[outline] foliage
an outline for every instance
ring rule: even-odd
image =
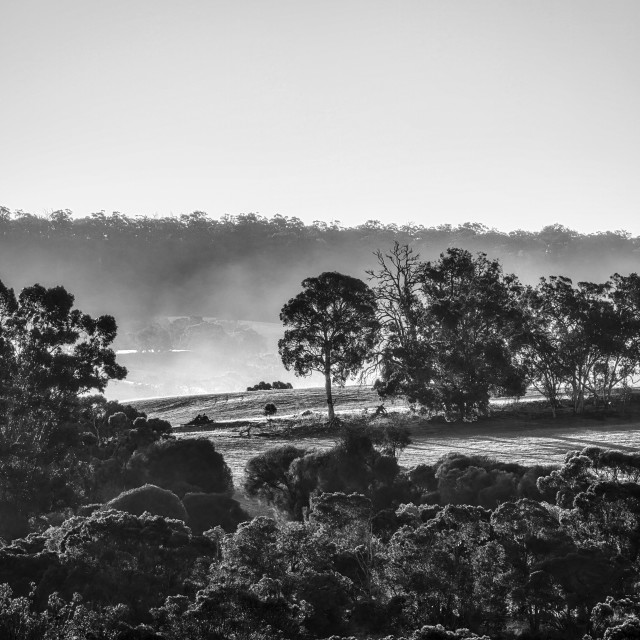
[[[135,515],[141,515],[146,512],[151,514],[184,521],[189,519],[184,505],[174,493],[150,484],[126,491],[110,501],[105,505],[104,510],[119,510]]]
[[[291,445],[283,445],[278,447],[274,447],[250,459],[245,467],[243,488],[247,495],[257,497],[273,505],[289,515],[300,513],[304,504],[298,495],[297,488],[289,474],[289,467],[293,461],[306,455],[308,451]]]
[[[554,413],[560,405],[562,395],[568,392],[574,413],[583,413],[587,397],[592,397],[606,408],[611,404],[615,388],[629,379],[640,368],[640,281],[635,273],[625,277],[616,274],[604,284],[581,282],[575,287],[569,278],[552,276],[548,279],[542,278],[538,286],[528,292],[531,323],[529,331],[528,365],[532,373],[532,381],[548,400]]]
[[[301,519],[310,504],[310,497],[316,493],[330,492],[361,493],[371,499],[377,511],[407,500],[411,494],[409,486],[400,471],[396,458],[376,449],[367,431],[356,428],[344,430],[339,443],[331,449],[323,452],[310,452],[291,446],[276,447],[256,456],[249,461],[246,466],[244,487],[247,494],[262,498],[295,519]]]
[[[506,270],[518,272],[529,283],[548,273],[562,273],[577,280],[603,281],[610,273],[636,270],[639,239],[621,231],[581,234],[556,224],[540,230],[503,232],[472,223],[458,225],[386,224],[373,220],[350,228],[337,221],[306,224],[294,217],[274,216],[270,219],[253,213],[215,218],[198,211],[170,217],[127,216],[121,213],[97,212],[82,217],[63,210],[45,216],[0,208],[0,272],[5,280],[22,284],[38,281],[51,287],[51,279],[65,283],[92,314],[109,299],[113,313],[123,322],[141,318],[148,322],[159,314],[179,316],[188,308],[201,315],[271,321],[281,306],[281,296],[274,295],[274,282],[282,285],[281,291],[292,291],[306,275],[330,268],[356,275],[373,266],[372,252],[396,242],[410,246],[426,259],[436,259],[439,253],[452,246],[501,257]],[[205,295],[204,291],[216,291],[217,295]],[[232,288],[234,295],[224,295]]]
[[[325,272],[314,278],[307,278],[302,283],[303,291],[284,305],[279,316],[286,329],[284,336],[278,343],[280,355],[287,371],[293,369],[298,376],[307,376],[313,371],[321,372],[325,378],[329,419],[334,420],[334,409],[330,383],[344,384],[350,376],[355,376],[370,355],[377,334],[378,324],[375,316],[376,304],[374,294],[365,283],[358,279],[335,272]]]
[[[436,262],[421,263],[411,249],[396,244],[389,255],[378,253],[379,271],[370,273],[379,303],[379,319],[383,328],[377,362],[379,374],[375,387],[381,395],[405,395],[410,402],[418,402],[432,410],[456,410],[465,418],[471,417],[475,411],[487,412],[490,394],[523,395],[525,388],[526,372],[517,359],[522,340],[523,312],[520,302],[521,286],[514,275],[504,275],[498,260],[488,260],[485,254],[472,255],[467,251],[451,248]]]
[[[224,494],[206,493],[188,493],[181,499],[188,516],[188,522],[189,526],[195,534],[201,534],[216,527],[221,527],[227,532],[234,532],[239,524],[251,518],[242,507],[238,501]]]
[[[434,342],[437,375],[434,380],[439,399],[447,410],[456,407],[462,416],[468,415],[474,408],[486,413],[490,394],[515,396],[523,395],[525,390],[526,372],[518,362],[523,316],[520,300],[521,286],[514,275],[504,275],[500,263],[481,254],[474,257],[467,251],[449,248],[436,263],[425,262],[420,278]]]
[[[55,589],[68,598],[76,591],[87,601],[100,605],[126,604],[130,609],[132,619],[145,620],[151,607],[160,606],[167,596],[183,594],[194,594],[197,588],[204,585],[204,568],[198,558],[208,558],[210,562],[216,555],[216,544],[208,538],[194,536],[182,521],[148,515],[137,516],[119,511],[97,512],[86,518],[73,518],[67,521],[57,530],[48,531],[45,535],[45,547],[56,554],[59,561],[58,568],[45,574],[39,588],[40,598]]]
[[[563,467],[539,479],[543,493],[557,487],[574,495],[572,503],[561,507],[530,498],[504,500],[490,510],[481,506],[450,504],[445,506],[401,504],[386,521],[385,536],[378,535],[375,502],[361,493],[325,491],[330,482],[319,472],[318,492],[310,495],[305,518],[298,523],[261,517],[242,523],[227,535],[219,527],[196,536],[181,522],[151,515],[136,516],[118,511],[96,512],[88,517],[78,517],[0,549],[0,580],[9,584],[0,595],[0,624],[17,624],[19,629],[40,629],[45,624],[58,631],[86,629],[96,633],[158,634],[167,640],[189,637],[198,640],[220,637],[252,638],[258,628],[264,639],[379,637],[386,633],[398,638],[509,638],[518,637],[580,639],[588,632],[593,639],[633,637],[640,617],[634,589],[637,582],[640,521],[640,487],[631,479],[638,474],[637,455],[591,448],[569,455]],[[435,466],[418,468],[409,477],[427,492],[454,472],[497,472],[532,478],[543,471],[458,455],[447,455]],[[361,433],[347,434],[334,456],[348,467],[357,465],[357,455],[376,466],[371,444]],[[280,451],[274,474],[282,473],[288,457],[293,468],[311,454],[300,451]],[[184,496],[190,511],[215,503],[220,496]],[[343,467],[343,480],[357,480]],[[328,458],[329,475],[337,472]]]
[[[44,442],[55,425],[71,417],[78,395],[94,389],[102,391],[110,379],[123,379],[127,371],[115,362],[115,353],[110,347],[116,335],[116,323],[112,316],[101,316],[95,319],[73,308],[74,297],[60,286],[47,289],[39,284],[26,288],[16,297],[13,291],[0,282],[0,368],[3,372],[0,381],[0,450],[4,451],[14,445],[39,446]]]
[[[274,381],[273,383],[269,383],[262,381],[257,384],[253,386],[247,387],[246,391],[272,390],[293,389],[293,385],[291,383],[287,383],[280,381]]]
[[[457,453],[451,453],[442,457],[429,469],[423,466],[421,470],[413,470],[411,477],[415,482],[416,478],[425,488],[425,500],[442,504],[463,504],[476,505],[488,508],[494,508],[506,501],[527,498],[539,500],[541,496],[537,486],[537,480],[550,472],[551,468],[541,466],[525,467],[515,463],[504,463],[480,456],[469,456]],[[421,471],[423,476],[419,479],[415,476]]]
[[[231,472],[222,455],[216,451],[213,442],[206,438],[189,438],[155,442],[143,449],[136,451],[127,464],[127,481],[134,486],[150,483],[171,491],[181,497],[189,492],[226,493],[232,491],[233,485]]]
[[[379,249],[376,254],[380,271],[368,271],[369,278],[373,281],[381,330],[376,365],[380,370],[380,376],[375,382],[374,387],[382,397],[401,395],[406,396],[411,403],[420,399],[424,402],[436,402],[430,391],[430,385],[435,374],[433,363],[434,352],[429,329],[424,320],[424,311],[420,280],[421,263],[417,254],[408,246],[395,242],[390,252],[384,255]]]

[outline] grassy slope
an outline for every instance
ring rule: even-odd
[[[131,404],[153,416],[169,420],[175,427],[188,422],[198,414],[204,413],[216,421],[249,420],[262,420],[264,405],[270,402],[274,403],[278,409],[277,417],[287,417],[297,415],[306,410],[326,413],[326,397],[324,388],[244,392],[190,396],[181,396],[133,401]],[[334,401],[337,412],[349,412],[375,409],[381,402],[376,393],[368,386],[348,386],[334,389]],[[388,407],[406,407],[402,401],[384,403]]]

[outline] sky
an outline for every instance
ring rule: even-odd
[[[102,210],[154,217],[204,211],[214,218],[250,212],[356,225],[368,220],[433,225],[479,222],[500,230],[537,229],[556,222],[583,232],[623,229],[640,236],[640,2],[636,0],[52,0],[3,0],[0,7],[0,205],[41,215],[67,208],[79,216]]]

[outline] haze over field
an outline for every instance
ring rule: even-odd
[[[116,348],[124,352],[120,359],[131,371],[127,382],[111,384],[107,393],[119,398],[238,391],[261,381],[283,380],[306,386],[320,384],[318,379],[297,380],[285,371],[277,355],[277,342],[283,331],[278,315],[284,303],[299,292],[302,279],[333,269],[366,280],[366,269],[376,268],[375,250],[389,251],[395,241],[409,244],[425,259],[434,259],[452,245],[500,259],[506,272],[515,272],[524,283],[535,284],[539,277],[560,274],[579,280],[602,282],[615,272],[626,274],[640,271],[640,238],[620,231],[583,235],[557,224],[537,232],[503,232],[472,223],[458,226],[385,225],[376,221],[351,228],[332,223],[303,224],[298,218],[266,218],[250,214],[216,220],[200,212],[181,217],[153,219],[101,214],[74,219],[69,212],[58,212],[46,217],[4,210],[0,218],[0,280],[17,290],[37,282],[50,287],[63,283],[75,296],[78,307],[92,314],[114,314],[119,326]]]

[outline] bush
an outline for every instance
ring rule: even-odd
[[[370,438],[358,429],[347,429],[342,434],[342,441],[330,450],[308,453],[293,447],[282,447],[255,457],[247,463],[245,487],[250,495],[259,495],[296,519],[301,519],[304,508],[308,507],[310,495],[325,492],[361,493],[370,498],[376,511],[407,502],[411,497],[408,493],[409,486],[401,473],[395,457],[384,455],[374,448]]]
[[[434,466],[437,483],[437,493],[433,490],[430,469],[426,467],[417,468],[410,473],[410,478],[415,481],[421,489],[426,489],[430,494],[423,492],[423,501],[430,502],[429,496],[436,496],[441,504],[461,504],[478,505],[488,508],[494,508],[505,501],[526,497],[536,500],[542,499],[539,491],[536,486],[536,480],[547,473],[549,469],[541,466],[527,467],[514,463],[506,463],[490,459],[483,456],[470,456],[452,452],[442,457]]]
[[[266,417],[270,417],[276,414],[277,412],[277,408],[275,404],[271,403],[267,403],[264,408],[263,412]]]
[[[217,526],[221,526],[227,533],[235,531],[240,523],[251,519],[248,513],[244,511],[238,501],[224,494],[204,493],[187,493],[182,500],[188,515],[188,523],[194,534],[200,534]]]
[[[260,382],[252,387],[247,387],[247,391],[251,391],[270,390],[273,388],[271,384],[263,381]]]
[[[247,391],[273,390],[293,389],[293,385],[291,383],[287,383],[280,381],[274,381],[273,383],[269,383],[262,381],[261,382],[251,387],[247,387]]]
[[[113,509],[139,516],[146,512],[158,516],[187,521],[188,517],[187,511],[177,495],[172,492],[150,484],[124,492],[106,504],[103,510],[109,510]]]
[[[274,390],[283,389],[293,389],[293,385],[291,383],[287,383],[279,381],[275,381],[272,383],[272,387]]]
[[[247,495],[258,498],[272,504],[286,513],[293,516],[297,515],[306,502],[302,505],[298,504],[298,497],[295,485],[289,481],[289,469],[293,461],[306,455],[308,451],[291,445],[281,445],[267,450],[255,456],[248,461],[245,470],[244,489]]]
[[[204,571],[197,569],[199,562],[206,568],[216,556],[216,543],[202,536],[193,536],[185,522],[147,514],[139,516],[117,510],[97,512],[86,518],[75,517],[68,520],[59,528],[47,530],[42,536],[45,547],[57,556],[57,562],[42,575],[36,590],[39,606],[45,605],[50,594],[55,591],[65,598],[71,598],[76,591],[92,609],[105,605],[125,606],[127,623],[135,624],[150,620],[149,608],[161,606],[167,597],[194,593],[205,585]],[[93,638],[130,638],[135,636],[104,633]],[[75,637],[93,637],[78,633]],[[42,557],[46,554],[40,553],[32,557]]]
[[[145,449],[136,453],[128,463],[128,481],[131,486],[139,486],[146,483],[153,484],[172,491],[181,497],[190,492],[219,493],[227,493],[233,490],[232,474],[222,455],[216,451],[212,442],[205,438],[191,438],[176,440],[168,440],[154,443]]]

